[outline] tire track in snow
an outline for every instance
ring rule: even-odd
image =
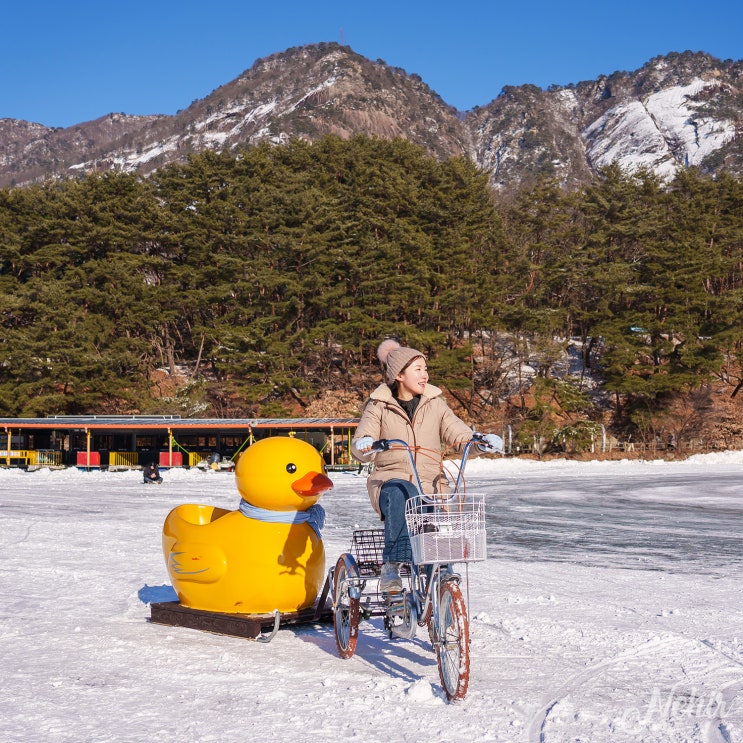
[[[743,678],[728,683],[718,689],[716,701],[720,702],[715,706],[720,712],[705,724],[702,730],[706,743],[731,743],[731,738],[721,711],[732,709],[738,696],[738,692],[743,690]],[[731,653],[726,652],[708,640],[697,640],[704,646],[728,661],[743,667],[743,661]]]
[[[630,660],[640,659],[658,652],[677,650],[683,644],[691,642],[723,658],[728,662],[743,667],[743,661],[734,655],[726,652],[709,641],[687,636],[683,633],[675,633],[675,636],[653,639],[636,648],[621,653],[611,658],[592,665],[571,677],[544,699],[542,704],[529,720],[527,731],[529,743],[546,743],[546,726],[551,712],[561,701],[618,664]],[[743,677],[718,686],[708,698],[704,707],[704,712],[715,711],[709,718],[699,723],[699,730],[705,743],[731,743],[731,738],[726,725],[725,714],[733,709],[739,694],[743,687]],[[671,709],[674,694],[672,689],[665,704]],[[715,674],[719,669],[710,667],[709,672]],[[689,711],[682,710],[679,714],[689,716]]]
[[[542,704],[530,719],[527,730],[529,743],[545,743],[545,726],[551,711],[561,700],[614,666],[625,661],[638,659],[678,644],[680,638],[672,637],[663,639],[655,638],[644,643],[640,646],[623,652],[611,658],[590,666],[584,670],[572,676],[545,699]]]

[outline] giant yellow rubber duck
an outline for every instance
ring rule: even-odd
[[[322,493],[332,488],[320,453],[307,442],[291,437],[273,437],[257,441],[242,454],[236,468],[236,481],[241,496],[240,509],[233,511],[206,505],[184,504],[173,509],[166,518],[163,529],[163,550],[172,584],[182,605],[197,609],[230,613],[292,612],[313,605],[325,576],[324,548],[319,531],[324,521],[324,511],[317,503]]]

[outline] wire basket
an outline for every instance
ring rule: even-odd
[[[464,493],[455,495],[451,502],[441,502],[440,496],[414,496],[407,501],[405,517],[409,533],[414,563],[418,565],[434,563],[467,562],[482,561],[486,559],[486,536],[484,506],[484,493]]]
[[[350,550],[356,561],[360,577],[370,577],[378,575],[382,561],[382,556],[384,545],[384,529],[365,529],[354,531]]]

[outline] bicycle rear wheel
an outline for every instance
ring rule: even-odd
[[[340,556],[337,562],[334,574],[334,625],[336,644],[340,656],[347,659],[353,656],[355,652],[358,638],[359,614],[359,598],[352,598],[349,594],[348,578],[357,577],[349,574],[344,556]]]
[[[463,699],[467,693],[470,671],[469,638],[469,628],[466,605],[458,584],[453,581],[445,581],[440,588],[438,627],[436,649],[439,673],[442,686],[449,700]]]

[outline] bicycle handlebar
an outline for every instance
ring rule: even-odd
[[[372,443],[371,448],[372,451],[387,451],[394,445],[404,448],[408,453],[410,464],[418,485],[419,492],[423,495],[423,487],[416,467],[412,448],[406,441],[399,439],[380,439]],[[462,456],[454,489],[452,495],[456,495],[459,491],[460,484],[463,476],[470,449],[473,444],[485,442],[485,437],[483,434],[473,433],[472,438],[465,444],[462,452]]]
[[[393,445],[398,445],[408,449],[412,448],[406,441],[399,439],[380,439],[372,443],[371,449],[377,451],[386,451]],[[466,443],[465,448],[467,450],[473,443],[481,443],[485,441],[485,435],[478,433],[473,433],[472,439]]]

